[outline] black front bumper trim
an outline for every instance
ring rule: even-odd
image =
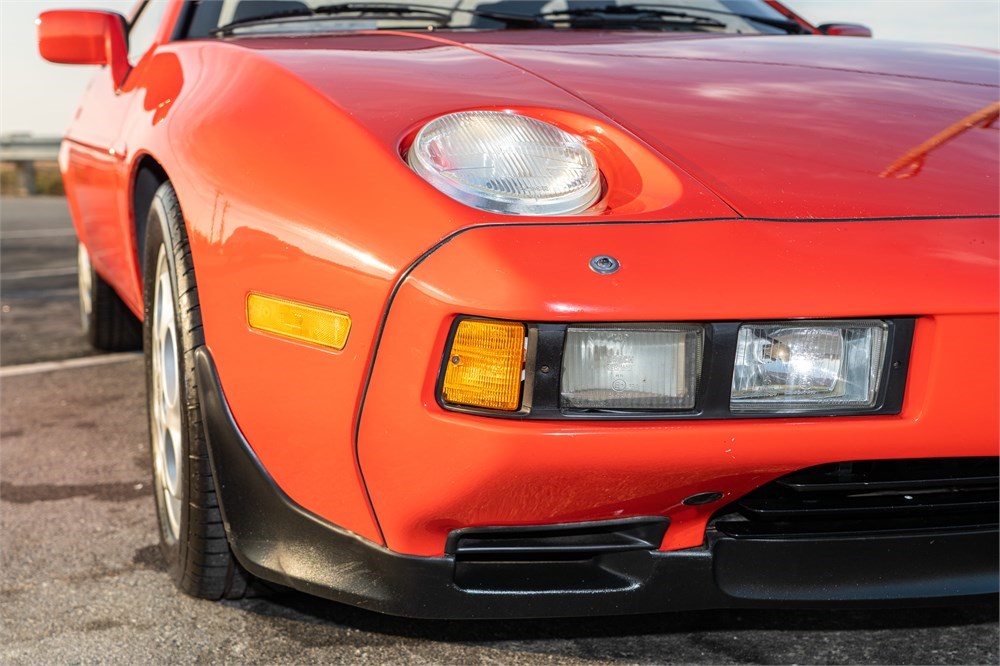
[[[996,530],[888,537],[792,539],[736,539],[714,536],[707,547],[667,552],[645,549],[584,555],[567,563],[556,558],[464,562],[454,556],[422,557],[399,554],[317,517],[296,504],[271,479],[240,432],[226,402],[211,355],[204,346],[196,351],[199,395],[207,431],[212,468],[229,543],[237,559],[251,574],[307,593],[375,611],[404,616],[428,618],[519,618],[625,614],[706,608],[855,606],[862,602],[895,605],[953,602],[994,595],[998,592],[998,535]],[[577,570],[581,576],[547,574]]]

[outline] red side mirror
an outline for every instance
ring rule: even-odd
[[[833,36],[862,37],[867,37],[869,38],[873,36],[872,30],[864,25],[849,23],[837,23],[833,24],[822,24],[817,27],[823,34]]]
[[[46,60],[57,63],[110,65],[116,88],[121,86],[128,71],[127,49],[123,17],[117,13],[85,10],[56,10],[43,12],[36,21],[38,28],[38,42],[40,55]]]

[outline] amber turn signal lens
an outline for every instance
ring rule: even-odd
[[[344,348],[351,328],[351,319],[348,314],[267,295],[252,293],[248,295],[246,304],[248,325],[252,329],[303,342],[314,344],[329,349],[340,350]]]
[[[522,374],[524,361],[525,326],[521,323],[475,319],[468,319],[460,322],[456,330],[447,360],[442,392],[443,400],[451,404],[507,411],[517,411],[520,406]]]

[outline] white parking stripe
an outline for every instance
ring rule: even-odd
[[[71,275],[77,274],[77,267],[75,266],[42,269],[15,271],[0,273],[0,279],[25,279],[43,277],[49,277]]]
[[[121,353],[84,357],[57,361],[42,362],[0,367],[0,378],[56,371],[60,370],[96,366],[137,360],[142,358],[142,352],[127,352]]]
[[[54,237],[69,237],[77,235],[74,229],[68,229],[60,228],[58,229],[36,229],[12,230],[8,231],[0,230],[0,240],[7,239],[24,239]]]

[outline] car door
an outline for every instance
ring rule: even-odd
[[[129,196],[122,196],[129,183],[129,147],[123,139],[129,113],[136,100],[136,87],[129,79],[134,71],[129,72],[121,87],[116,86],[111,67],[103,65],[93,76],[67,131],[64,144],[67,183],[72,183],[72,208],[80,236],[89,249],[91,260],[96,269],[123,297],[133,308],[141,307],[135,296],[138,292],[130,255],[132,251],[129,230],[131,218],[128,208]],[[133,66],[151,49],[162,31],[162,22],[172,0],[140,0],[132,11],[130,20],[122,19],[126,23],[129,47],[129,63]]]

